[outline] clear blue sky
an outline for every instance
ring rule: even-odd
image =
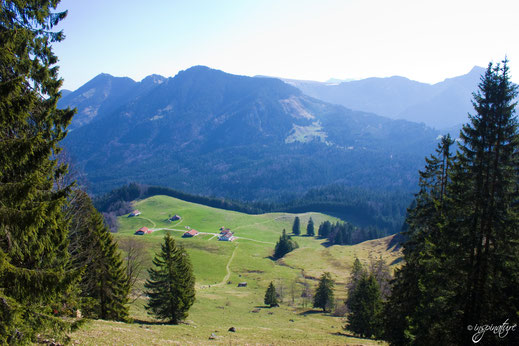
[[[360,78],[399,75],[423,82],[434,83],[450,77],[467,73],[474,65],[485,66],[491,61],[498,61],[508,54],[514,82],[519,80],[519,0],[286,0],[146,0],[62,0],[58,10],[69,9],[69,15],[58,28],[63,29],[67,38],[55,47],[65,88],[74,90],[101,72],[119,76],[128,76],[138,81],[148,75],[155,73],[168,77],[194,65],[204,65],[231,73],[247,75],[264,75],[324,81],[330,78]]]

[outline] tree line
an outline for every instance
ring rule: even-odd
[[[368,240],[384,237],[386,234],[379,229],[372,227],[358,227],[351,224],[352,223],[338,221],[334,224],[329,221],[325,221],[320,224],[316,236],[315,231],[314,220],[310,217],[306,226],[306,231],[305,236],[310,237],[316,237],[319,239],[328,239],[327,245],[353,245]],[[274,258],[281,258],[287,253],[298,247],[296,246],[290,245],[290,242],[297,244],[289,235],[286,235],[286,231],[284,229],[279,241],[278,244],[282,244],[282,249],[290,249],[287,251],[278,251],[278,245],[276,245]],[[292,236],[301,236],[301,221],[299,216],[295,216],[292,227]]]
[[[404,192],[378,193],[369,191],[350,188],[340,185],[332,185],[308,191],[304,196],[288,201],[261,201],[251,202],[191,194],[165,187],[145,185],[133,182],[94,198],[94,204],[98,210],[102,212],[112,231],[117,231],[117,217],[126,214],[132,210],[131,202],[137,199],[142,199],[156,195],[165,195],[187,201],[221,209],[241,212],[249,214],[258,214],[274,212],[302,213],[309,212],[318,212],[327,213],[352,222],[358,225],[361,241],[389,235],[399,232],[404,221],[406,206],[410,203],[412,195]]]

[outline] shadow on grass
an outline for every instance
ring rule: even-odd
[[[255,306],[254,308],[263,309],[268,309],[272,308],[268,305],[257,305],[259,306]]]
[[[164,321],[154,321],[137,319],[133,319],[133,324],[150,325],[174,325]]]
[[[322,246],[326,248],[330,247],[336,244],[332,243],[334,242],[329,241],[325,241],[321,243]],[[324,238],[318,238],[321,239],[326,239]]]
[[[300,311],[299,315],[307,316],[305,315],[323,314],[328,314],[328,312],[324,312],[321,310],[315,310],[311,309],[313,310],[309,310],[301,312]]]
[[[340,332],[329,333],[333,335],[348,337],[351,337],[359,339],[368,340],[377,340],[368,337],[364,337],[357,335],[356,335],[352,333],[342,332],[338,331]]]

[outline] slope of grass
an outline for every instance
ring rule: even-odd
[[[316,279],[325,271],[331,272],[336,281],[336,296],[340,299],[345,298],[346,291],[345,287],[355,255],[366,263],[373,257],[381,256],[389,262],[394,261],[400,253],[386,251],[390,238],[379,239],[352,246],[338,246],[324,247],[323,240],[302,236],[294,237],[301,247],[276,262],[270,258],[275,244],[284,228],[290,233],[295,214],[279,213],[252,215],[218,209],[186,202],[166,196],[154,196],[135,203],[135,207],[143,213],[136,218],[120,217],[120,231],[115,236],[117,240],[133,237],[146,245],[147,253],[146,265],[150,267],[153,254],[158,252],[165,232],[169,232],[187,249],[193,263],[197,286],[196,300],[185,323],[177,326],[164,325],[147,314],[144,307],[146,301],[142,296],[131,305],[131,313],[134,323],[128,324],[106,321],[93,321],[85,328],[73,334],[71,339],[81,344],[99,344],[100,339],[105,344],[198,344],[202,343],[273,344],[352,344],[361,345],[376,344],[376,341],[353,338],[342,328],[345,323],[344,318],[312,310],[310,299],[301,297],[304,283],[310,285],[313,292],[317,283]],[[272,280],[282,297],[281,307],[270,309],[262,306],[266,288]],[[319,213],[298,214],[304,234],[309,217],[313,219],[316,227],[325,220],[336,222],[335,218]],[[223,225],[234,231],[237,238],[234,242],[221,242],[214,236]],[[151,234],[140,236],[132,235],[142,225],[157,230]],[[193,238],[182,238],[182,234],[189,228],[193,228],[203,233]],[[179,214],[183,220],[171,222],[167,221],[170,215]],[[238,282],[247,282],[247,287],[237,287]],[[144,272],[141,278],[140,286],[148,276]],[[236,333],[228,332],[229,327],[236,327]],[[208,339],[213,332],[216,336],[215,340]]]

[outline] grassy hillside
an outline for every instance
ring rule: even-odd
[[[186,202],[166,196],[155,196],[135,203],[135,207],[143,213],[136,217],[120,217],[120,230],[115,237],[120,241],[132,237],[146,244],[148,258],[146,266],[150,266],[152,257],[159,249],[165,232],[169,232],[187,248],[192,260],[197,284],[196,300],[185,323],[177,326],[163,325],[146,314],[144,297],[140,297],[131,305],[132,324],[101,321],[93,321],[85,328],[73,334],[72,339],[81,344],[98,344],[100,339],[107,344],[165,344],[209,343],[312,344],[376,344],[375,341],[359,339],[347,336],[348,332],[342,329],[344,318],[322,313],[311,309],[311,299],[301,297],[304,285],[309,285],[313,293],[319,276],[325,271],[331,272],[336,281],[336,295],[341,305],[346,293],[345,287],[355,255],[367,263],[373,257],[383,256],[389,264],[399,257],[399,252],[386,251],[390,237],[350,246],[323,247],[323,240],[302,236],[294,237],[301,247],[277,262],[270,258],[275,244],[284,228],[290,233],[295,214],[278,213],[254,215],[222,210]],[[263,299],[266,288],[271,281],[282,291],[282,303],[280,307],[271,309],[263,307]],[[307,221],[311,216],[317,226],[325,220],[336,221],[333,217],[317,213],[296,214],[301,218],[302,233],[305,233]],[[234,242],[219,242],[216,236],[222,226],[230,228],[237,238]],[[181,236],[190,227],[202,232],[198,237],[185,239]],[[143,226],[154,229],[152,234],[137,236],[133,235],[136,230]],[[176,213],[183,218],[179,221],[169,222],[168,218]],[[144,272],[139,283],[141,287],[148,274]],[[237,282],[247,282],[247,287],[237,287]],[[236,327],[236,333],[228,332],[229,327]],[[216,340],[207,339],[213,333],[217,336]]]

